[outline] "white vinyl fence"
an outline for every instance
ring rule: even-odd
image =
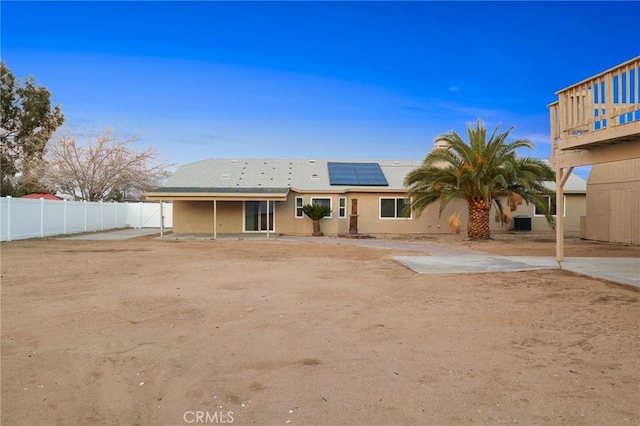
[[[0,197],[0,241],[7,241],[39,237],[96,231],[127,227],[142,228],[160,228],[160,203],[141,203],[90,202],[59,200],[31,199],[4,197]],[[164,228],[172,228],[173,204],[163,202]]]

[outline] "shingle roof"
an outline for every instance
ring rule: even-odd
[[[307,191],[316,190],[342,190],[353,187],[353,185],[330,185],[327,163],[342,161],[321,159],[316,160],[304,159],[208,159],[181,166],[165,183],[165,187],[179,188],[184,187],[233,188],[294,188]],[[354,163],[378,163],[387,179],[388,186],[367,186],[368,189],[393,189],[404,190],[403,180],[406,174],[420,165],[422,161],[397,161],[345,160]]]
[[[257,192],[261,188],[268,188],[269,190],[294,188],[305,191],[340,191],[357,186],[351,185],[331,185],[329,179],[328,162],[375,163],[379,164],[388,182],[388,186],[366,186],[368,190],[380,189],[385,191],[394,190],[402,191],[406,190],[403,183],[404,178],[409,172],[422,164],[422,160],[374,160],[280,159],[245,159],[215,158],[182,165],[167,181],[164,187],[155,191],[164,192],[200,192],[213,189],[217,192],[226,192],[235,189],[239,192],[250,190]],[[586,181],[573,173],[565,184],[565,192],[586,193]],[[547,182],[547,188],[555,190],[555,182]]]
[[[587,185],[587,181],[574,173],[572,173],[567,180],[564,186],[564,193],[586,193]],[[545,186],[549,189],[555,191],[556,187],[555,182],[545,182]]]

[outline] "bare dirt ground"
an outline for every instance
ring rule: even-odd
[[[612,425],[640,423],[640,291],[563,271],[545,270],[513,273],[418,275],[391,259],[407,252],[292,241],[173,241],[142,238],[123,241],[67,241],[51,239],[2,243],[2,354],[2,425],[53,424],[176,425],[202,422],[271,425],[495,424],[499,423]],[[441,242],[493,253],[554,256],[552,236],[513,237],[505,233],[486,243],[473,243],[456,236],[424,237],[429,242]],[[567,242],[567,256],[639,256],[638,248],[571,240]]]

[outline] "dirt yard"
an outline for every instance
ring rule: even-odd
[[[51,239],[2,243],[2,354],[2,425],[170,425],[216,423],[271,425],[402,425],[495,424],[500,423],[594,425],[640,424],[640,291],[563,271],[544,270],[518,273],[418,275],[393,260],[391,256],[417,253],[339,245],[275,241],[173,241],[144,238],[122,241],[67,241]],[[499,254],[555,255],[551,236],[515,238],[507,234],[487,243],[471,243],[455,236],[427,237],[423,239]],[[567,256],[640,256],[638,248],[571,240],[567,242]]]

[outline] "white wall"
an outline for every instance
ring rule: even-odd
[[[0,241],[7,241],[38,237],[96,231],[127,227],[144,228],[160,228],[160,203],[113,203],[32,199],[0,197]],[[163,202],[164,228],[171,228],[173,219],[173,204]]]

